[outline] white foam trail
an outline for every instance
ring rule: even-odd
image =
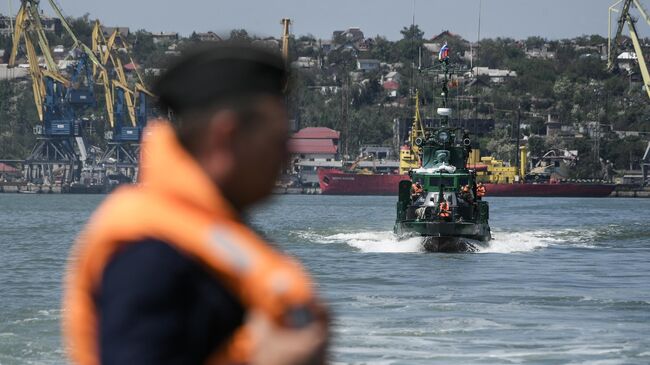
[[[483,253],[505,253],[528,252],[547,247],[551,244],[561,242],[561,240],[551,237],[549,231],[514,232],[497,232],[493,232],[493,239],[489,242],[489,246],[484,248],[480,248],[478,252]]]
[[[423,252],[422,239],[418,237],[401,240],[391,231],[365,231],[367,232],[346,233],[342,233],[326,236],[313,235],[311,238],[320,243],[344,243],[350,246],[358,249],[362,252],[407,253],[412,252]]]
[[[549,230],[539,230],[537,231],[517,232],[493,231],[493,237],[488,246],[483,248],[479,247],[478,253],[514,253],[529,252],[545,248],[552,245],[564,244],[578,245],[582,247],[591,247],[580,241],[585,241],[585,234],[580,235],[570,230],[553,231]],[[363,252],[396,253],[423,252],[422,237],[413,237],[406,239],[399,239],[392,231],[365,231],[361,232],[340,233],[331,235],[323,235],[312,232],[307,232],[300,234],[305,238],[320,243],[341,243],[346,244]]]

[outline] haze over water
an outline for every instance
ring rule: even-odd
[[[312,273],[335,318],[333,352],[335,363],[426,364],[650,364],[650,200],[612,199],[491,198],[491,224],[495,238],[490,247],[476,254],[431,254],[422,252],[417,238],[399,242],[392,234],[395,200],[391,197],[277,196],[272,203],[258,208],[250,216],[255,226],[282,249],[300,258]],[[0,194],[0,364],[65,364],[59,336],[61,280],[71,241],[103,196],[25,195]]]

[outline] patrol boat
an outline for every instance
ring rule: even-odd
[[[437,252],[474,252],[482,246],[486,246],[491,238],[491,231],[488,223],[489,215],[489,206],[487,202],[475,199],[477,191],[475,180],[475,173],[467,168],[466,162],[472,142],[465,132],[444,127],[429,131],[424,139],[417,139],[422,149],[422,167],[410,171],[411,180],[404,180],[399,183],[399,195],[397,205],[397,216],[394,231],[400,237],[422,236],[424,248],[428,251]],[[421,183],[422,192],[412,194],[412,183]]]
[[[400,238],[422,236],[425,250],[433,252],[475,252],[482,246],[487,246],[491,236],[489,224],[489,204],[477,196],[476,173],[468,168],[467,161],[472,148],[472,142],[468,132],[461,129],[448,127],[451,109],[447,107],[447,102],[449,66],[448,59],[442,59],[441,63],[445,75],[442,90],[443,106],[436,111],[443,118],[439,128],[412,128],[411,135],[419,133],[417,137],[412,139],[415,146],[413,149],[420,162],[409,171],[410,180],[400,180],[397,207],[397,215],[394,231]],[[420,187],[414,187],[418,182]]]

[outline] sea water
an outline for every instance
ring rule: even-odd
[[[278,196],[251,211],[248,219],[255,228],[282,250],[300,259],[308,268],[333,315],[332,362],[344,364],[650,364],[650,200],[618,199],[516,198],[488,198],[494,240],[477,254],[425,253],[417,237],[400,242],[392,232],[395,214],[394,197]],[[61,281],[72,240],[104,196],[28,195],[0,194],[0,364],[66,364],[60,341]]]

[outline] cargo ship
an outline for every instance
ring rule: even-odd
[[[335,169],[322,169],[318,171],[319,183],[322,194],[329,195],[394,195],[398,193],[398,185],[401,180],[408,179],[408,175],[396,174],[361,174],[345,172]],[[613,191],[616,185],[597,183],[561,183],[485,183],[488,196],[511,197],[608,197]]]

